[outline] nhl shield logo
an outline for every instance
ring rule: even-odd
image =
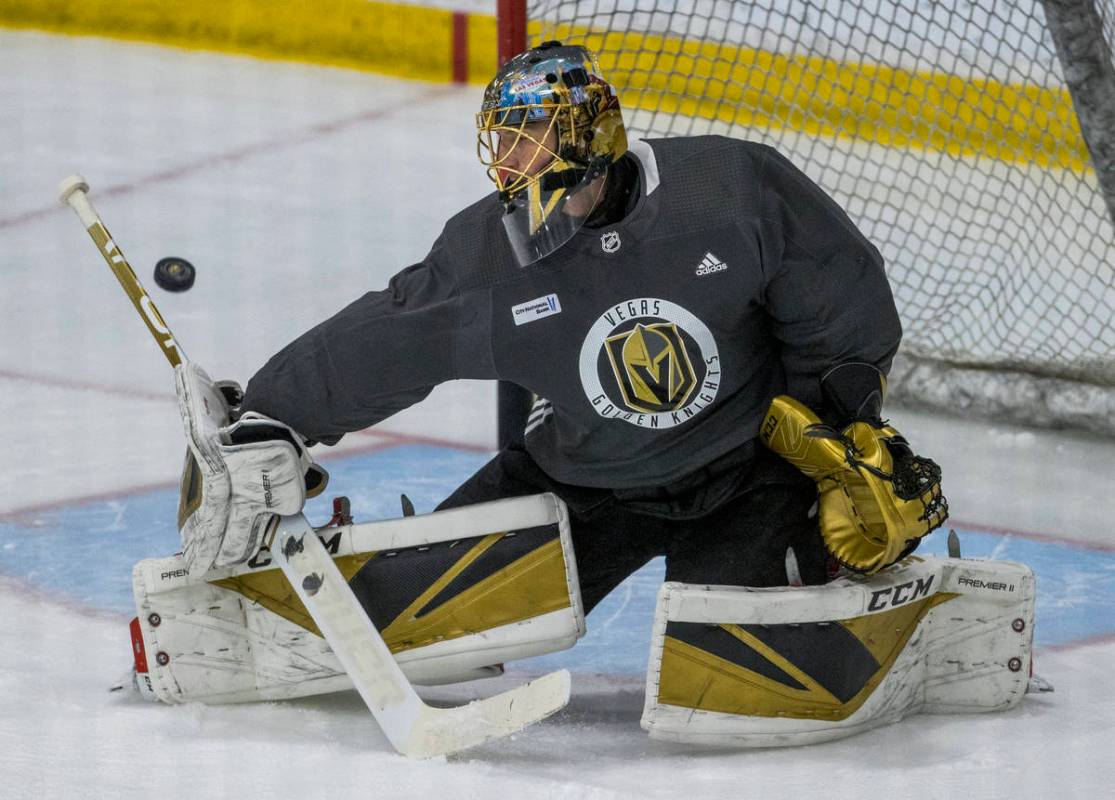
[[[621,245],[621,241],[618,232],[613,230],[606,232],[601,235],[601,246],[604,252],[609,253],[614,253],[618,251]]]

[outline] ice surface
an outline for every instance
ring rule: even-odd
[[[394,755],[355,693],[281,703],[233,707],[153,706],[125,693],[104,691],[120,673],[126,641],[124,618],[63,606],[0,579],[5,614],[0,615],[0,701],[4,722],[0,727],[0,796],[47,798],[325,797],[582,798],[709,798],[822,796],[831,797],[889,796],[933,800],[961,796],[991,798],[1105,797],[1115,705],[1110,692],[1114,642],[1043,653],[1039,668],[1056,685],[1057,693],[1029,698],[1014,712],[965,717],[922,716],[841,742],[787,751],[719,752],[649,741],[637,726],[642,707],[642,676],[575,675],[572,705],[557,716],[513,737],[446,760],[416,763]],[[524,676],[512,673],[497,681],[423,692],[430,702],[457,700],[509,687]]]
[[[72,213],[55,204],[55,185],[80,170],[92,184],[92,199],[188,353],[217,377],[243,379],[288,340],[423,255],[447,217],[490,189],[475,161],[471,118],[478,90],[397,81],[360,73],[92,39],[0,31],[0,437],[7,455],[0,490],[0,798],[196,797],[648,797],[851,796],[1043,798],[1105,796],[1115,715],[1111,621],[1115,446],[1101,440],[894,411],[894,423],[943,465],[955,518],[969,527],[1009,531],[988,542],[1073,543],[1058,578],[1039,585],[1059,627],[1038,653],[1038,670],[1058,687],[1056,694],[1030,698],[1014,712],[974,717],[920,717],[843,742],[792,751],[710,752],[649,741],[638,727],[643,681],[635,659],[602,656],[654,585],[645,576],[621,588],[588,621],[599,645],[575,649],[574,699],[568,711],[515,737],[448,760],[414,764],[394,755],[355,694],[231,708],[153,706],[107,690],[128,668],[125,561],[174,548],[174,532],[165,525],[183,450],[168,368]],[[365,435],[350,436],[330,453],[339,469],[359,453],[400,457],[421,438],[436,441],[419,474],[384,475],[355,503],[367,516],[394,515],[399,490],[429,509],[450,475],[464,474],[494,445],[493,388],[459,381]],[[199,268],[196,288],[180,296],[160,292],[148,278],[157,258],[185,256]],[[521,672],[490,682],[428,691],[430,699],[447,701],[492,693],[524,678]]]

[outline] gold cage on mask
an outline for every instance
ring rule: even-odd
[[[574,154],[578,148],[569,146],[585,134],[577,130],[575,108],[554,104],[534,104],[491,109],[477,113],[477,153],[490,178],[504,197],[509,199],[533,184],[537,184],[545,174],[577,168],[576,164],[564,159],[562,154]],[[583,122],[580,128],[588,129]]]
[[[577,87],[575,91],[561,84],[552,86],[553,98],[542,102],[485,109],[476,115],[478,136],[477,153],[490,178],[506,198],[512,197],[547,174],[572,169],[586,169],[595,157],[609,153],[617,157],[626,151],[626,141],[618,106],[604,84]],[[511,167],[507,161],[524,143],[535,148],[526,164]],[[548,146],[551,132],[557,134]]]

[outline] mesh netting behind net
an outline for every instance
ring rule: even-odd
[[[1036,424],[1074,424],[1115,431],[1115,238],[1040,4],[991,0],[924,2],[917,0],[757,0],[753,2],[610,0],[583,2],[543,1],[529,7],[531,43],[552,39],[583,43],[599,55],[604,72],[619,86],[627,126],[635,136],[652,137],[716,133],[765,142],[779,148],[838,201],[884,254],[905,331],[903,349],[892,373],[892,399]],[[1115,0],[1100,0],[1100,14],[1110,42]]]

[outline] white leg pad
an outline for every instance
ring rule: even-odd
[[[896,721],[909,714],[993,711],[1016,706],[1025,694],[1030,672],[1035,589],[1033,572],[1024,565],[1006,562],[914,557],[868,578],[850,576],[819,587],[760,589],[667,583],[660,589],[654,626],[642,725],[653,738],[726,746],[764,747],[806,744],[840,738]]]
[[[428,600],[418,612],[402,611],[393,626],[381,628],[404,674],[413,683],[431,685],[500,675],[503,662],[570,648],[586,631],[565,505],[553,495],[544,494],[399,519],[318,530],[318,535],[340,566],[373,552],[393,565],[440,546],[466,555],[472,547],[479,551],[468,564],[491,574],[443,602],[450,585],[432,586],[423,595]],[[342,665],[318,633],[266,547],[244,564],[192,576],[181,556],[140,561],[132,572],[138,619],[133,625],[133,642],[147,671],[137,668],[137,679],[144,693],[163,701],[221,703],[291,698],[349,689],[352,685]],[[485,554],[495,554],[508,534],[540,543],[499,570],[489,571],[480,561]],[[489,607],[504,621],[487,625],[482,620]],[[516,589],[527,581],[535,593],[526,597]],[[470,566],[453,565],[467,578]],[[515,598],[504,603],[501,592]]]

